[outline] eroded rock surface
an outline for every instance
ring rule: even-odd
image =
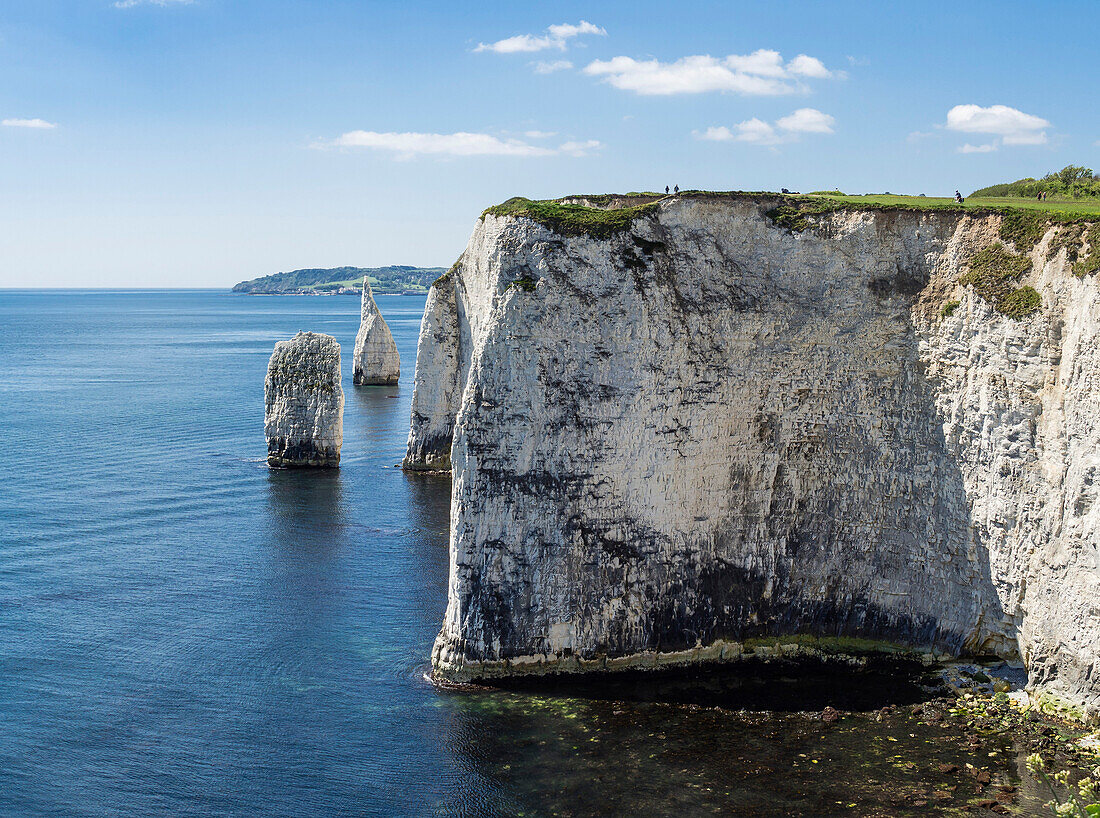
[[[400,372],[400,360],[398,351],[390,330],[375,302],[368,280],[364,277],[361,310],[361,324],[355,340],[353,363],[353,383],[357,385],[390,385],[398,383]]]
[[[948,655],[994,654],[1026,663],[1032,682],[1093,712],[1100,706],[1100,576],[1096,477],[1100,462],[1100,306],[1097,282],[1072,276],[1062,251],[1046,259],[1053,232],[1028,249],[1034,268],[1020,280],[1042,294],[1040,311],[1019,321],[1003,315],[959,279],[975,252],[999,242],[1000,215],[890,211],[840,212],[811,217],[809,229],[792,233],[764,214],[779,201],[684,196],[666,201],[611,238],[559,234],[526,218],[484,216],[455,269],[432,289],[421,330],[407,467],[453,467],[450,601],[433,659],[438,674],[458,679],[730,659],[795,636],[819,645],[897,646]]]
[[[344,398],[341,382],[340,345],[331,335],[300,331],[293,339],[277,343],[270,360],[265,385],[265,432],[268,448],[268,464],[273,467],[335,467],[339,465],[342,442],[342,421]]]

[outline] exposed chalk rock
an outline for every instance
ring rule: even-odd
[[[398,383],[400,371],[399,353],[389,328],[374,300],[368,279],[364,276],[361,309],[361,323],[355,341],[353,361],[353,383],[357,385],[390,385]]]
[[[344,396],[341,384],[340,344],[330,335],[300,331],[293,339],[277,342],[270,360],[265,385],[265,431],[268,447],[268,465],[275,467],[335,467],[339,465],[342,442],[342,423]]]
[[[608,236],[567,235],[524,217],[485,215],[455,269],[433,286],[420,332],[407,468],[453,467],[449,608],[432,659],[438,675],[455,679],[728,660],[794,636],[815,645],[891,645],[944,655],[994,654],[1026,663],[1032,685],[1094,713],[1100,709],[1100,285],[1072,275],[1063,252],[1046,259],[1053,232],[1025,252],[1034,265],[1019,281],[1041,294],[1041,309],[1021,321],[1005,316],[960,279],[974,255],[999,240],[1000,214],[968,216],[959,211],[844,211],[807,216],[808,229],[793,233],[768,217],[779,198],[684,196],[660,204]]]
[[[464,336],[462,323],[457,312],[454,285],[445,278],[429,291],[419,334],[408,448],[403,467],[412,470],[446,470],[451,468],[451,448],[454,425],[462,389],[460,379],[468,369],[469,358],[463,359],[463,350],[468,352],[470,345],[468,325]]]

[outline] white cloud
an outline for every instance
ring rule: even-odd
[[[543,35],[522,34],[500,40],[493,43],[480,43],[473,51],[478,52],[490,51],[503,54],[536,52],[553,48],[563,51],[567,49],[567,41],[581,35],[588,34],[606,36],[606,30],[583,20],[576,24],[561,24],[549,26]]]
[[[777,120],[776,125],[780,128],[789,132],[812,133],[824,133],[829,134],[833,133],[834,117],[812,108],[801,108],[788,115]]]
[[[550,132],[534,130],[529,130],[524,134],[527,138],[536,139],[544,139],[552,137],[556,135],[556,132]]]
[[[164,7],[173,4],[181,4],[185,5],[193,3],[194,0],[117,0],[113,4],[115,8],[125,9],[141,5],[154,5]]]
[[[796,57],[788,64],[787,69],[791,74],[813,78],[828,78],[832,76],[832,72],[827,69],[821,61],[816,58],[808,56],[804,54],[801,54]]]
[[[972,104],[954,106],[947,114],[946,129],[966,133],[991,135],[1001,137],[1001,142],[1006,145],[1032,145],[1045,144],[1048,140],[1044,129],[1052,126],[1049,121],[1004,105],[996,105],[984,107]],[[995,144],[987,150],[996,149]]]
[[[688,56],[671,63],[663,63],[657,60],[637,60],[625,56],[593,61],[583,70],[588,75],[600,77],[614,87],[644,95],[665,95],[699,93],[719,91],[751,95],[783,95],[807,90],[801,78],[821,78],[833,76],[818,59],[802,54],[785,65],[779,52],[761,49],[747,55],[732,55],[722,58],[700,55]]]
[[[572,62],[565,60],[558,60],[556,61],[539,61],[532,64],[535,73],[540,74],[550,74],[558,71],[571,69],[573,66]]]
[[[783,65],[781,54],[773,50],[760,49],[748,55],[730,55],[725,58],[724,63],[731,70],[752,75],[782,78],[786,76],[786,71]]]
[[[1005,135],[1002,140],[1003,144],[1008,145],[1039,145],[1048,143],[1048,138],[1045,131],[1025,131],[1020,133]]]
[[[708,127],[703,133],[694,132],[698,139],[709,141],[730,141],[736,138],[734,133],[728,128],[724,126]]]
[[[968,154],[973,153],[989,153],[997,150],[997,146],[996,143],[990,143],[975,145],[967,143],[955,149],[960,153]]]
[[[764,145],[774,145],[782,141],[782,136],[777,133],[774,126],[758,118],[753,118],[734,125],[734,131],[725,126],[710,127],[701,133],[696,132],[697,138],[708,141],[736,141]]]
[[[737,124],[732,130],[724,126],[710,127],[704,131],[694,133],[697,138],[708,141],[735,141],[770,146],[796,141],[801,133],[816,133],[831,134],[836,120],[831,116],[812,108],[802,108],[776,121],[774,125],[757,118],[753,118]]]
[[[491,134],[462,132],[446,134],[407,132],[403,133],[356,130],[346,133],[328,143],[317,143],[317,147],[365,148],[390,152],[401,160],[425,155],[448,156],[508,156],[529,157],[563,155],[579,157],[587,155],[601,147],[598,141],[568,141],[555,148],[543,147],[516,139],[502,139]],[[531,134],[540,132],[528,132],[528,138],[537,138]],[[540,138],[551,134],[540,134]]]
[[[53,129],[57,127],[56,123],[49,122],[39,118],[26,119],[16,118],[10,118],[0,121],[3,126],[36,129]]]
[[[569,141],[562,143],[558,150],[561,153],[576,157],[582,157],[599,150],[603,145],[597,140],[586,140],[584,141]]]
[[[738,133],[735,138],[739,141],[765,145],[774,145],[779,141],[780,137],[773,126],[757,118],[752,118],[736,125]]]

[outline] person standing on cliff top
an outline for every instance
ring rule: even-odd
[[[666,185],[665,190],[666,195],[668,195],[670,190],[669,186]]]
[[[680,192],[680,189],[678,185],[675,185],[674,188],[674,193],[677,194]]]

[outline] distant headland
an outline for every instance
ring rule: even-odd
[[[361,294],[363,277],[367,277],[375,294],[425,294],[431,283],[446,272],[446,268],[437,267],[421,268],[412,266],[392,265],[378,268],[365,268],[348,266],[333,268],[310,268],[277,273],[238,283],[231,290],[236,293],[257,294]]]

